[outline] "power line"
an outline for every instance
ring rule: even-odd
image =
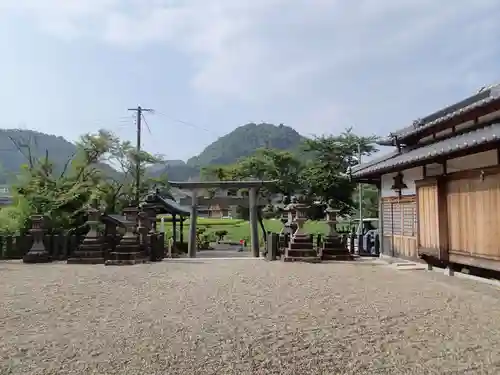
[[[152,132],[150,127],[144,115],[142,116],[143,118],[143,120],[146,125],[147,128],[150,135],[152,135]]]
[[[136,134],[137,138],[136,143],[136,150],[137,154],[136,167],[136,179],[135,200],[135,204],[139,205],[140,195],[140,165],[141,159],[140,161],[141,141],[141,132],[142,130],[141,125],[141,121],[143,117],[143,112],[154,112],[153,109],[145,108],[139,106],[136,108],[129,108],[128,111],[135,111],[137,115],[136,124],[137,125]]]
[[[209,129],[195,124],[194,123],[181,120],[172,118],[169,116],[161,112],[157,111],[155,111],[155,114],[158,114],[165,117],[171,121],[176,122],[192,127],[196,129],[202,130],[212,134],[213,135],[217,136],[215,137],[220,137],[220,135]]]

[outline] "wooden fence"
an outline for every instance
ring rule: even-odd
[[[85,235],[45,235],[43,241],[46,249],[53,260],[67,260],[80,245],[85,237]],[[0,260],[11,260],[22,259],[27,252],[29,251],[33,244],[33,237],[30,235],[22,236],[0,236]],[[102,238],[105,243],[104,250],[104,258],[107,259],[110,252],[114,251],[116,245],[120,242],[121,236],[117,235],[109,235]],[[165,250],[164,235],[160,233],[155,235],[159,241],[155,241],[155,244],[160,244]]]
[[[80,244],[84,237],[85,236],[67,235],[45,235],[43,241],[46,249],[54,260],[66,260]],[[33,243],[33,237],[30,235],[25,235],[23,236],[0,236],[0,259],[22,259],[25,254],[29,251]]]

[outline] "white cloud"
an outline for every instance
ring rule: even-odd
[[[282,101],[292,97],[303,102],[305,118],[332,126],[326,117],[341,113],[355,113],[353,96],[362,97],[366,104],[372,95],[375,103],[381,102],[383,96],[392,94],[387,86],[410,87],[441,88],[463,78],[462,89],[480,86],[483,78],[491,76],[492,70],[485,71],[484,61],[497,49],[496,38],[500,33],[500,3],[496,0],[361,0],[357,1],[335,0],[127,0],[0,0],[0,11],[17,11],[34,17],[42,28],[65,37],[92,37],[111,44],[128,47],[141,46],[148,43],[168,44],[196,59],[196,72],[192,80],[193,88],[212,97],[256,103],[272,100]],[[311,98],[315,96],[323,98],[317,103]]]

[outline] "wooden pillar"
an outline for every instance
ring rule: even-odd
[[[192,190],[192,197],[190,217],[189,237],[188,248],[188,254],[190,258],[195,258],[197,250],[196,236],[197,214],[197,194],[198,194],[197,190]]]
[[[382,197],[382,188],[381,181],[378,181],[376,185],[377,189],[378,197],[378,215],[379,221],[378,230],[380,242],[380,248],[378,249],[379,253],[384,254],[385,254],[384,247],[384,235],[383,230],[384,226],[383,217],[383,213],[384,209]]]
[[[438,211],[438,219],[439,241],[439,261],[448,261],[449,257],[449,244],[448,223],[447,200],[446,181],[444,177],[437,178],[437,189]]]
[[[173,247],[175,248],[177,238],[176,231],[176,213],[172,214],[172,231]]]
[[[185,219],[183,216],[180,216],[180,243],[184,243],[183,224],[183,223]]]
[[[258,230],[257,199],[257,188],[249,188],[249,204],[250,224],[251,246],[252,252],[253,257],[259,257],[260,255]]]

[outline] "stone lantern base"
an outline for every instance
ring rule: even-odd
[[[285,254],[282,261],[288,262],[299,261],[312,263],[316,263],[321,262],[321,258],[318,256],[317,252],[314,248],[313,243],[309,234],[301,233],[296,233],[291,239],[289,246],[285,250]]]
[[[104,264],[105,260],[104,255],[105,244],[100,239],[96,238],[95,239],[91,238],[92,239],[85,239],[79,247],[67,261],[67,264]]]
[[[138,264],[147,263],[147,259],[141,251],[139,242],[137,236],[129,237],[124,236],[121,241],[116,247],[115,251],[110,253],[110,259],[105,262],[105,265],[133,265]]]
[[[44,250],[39,251],[35,251],[31,250],[26,254],[24,255],[23,260],[24,263],[47,263],[51,262],[51,258],[48,252]]]
[[[337,235],[325,236],[322,247],[320,250],[320,256],[322,260],[352,260],[353,258],[346,246],[342,243],[341,238]]]

